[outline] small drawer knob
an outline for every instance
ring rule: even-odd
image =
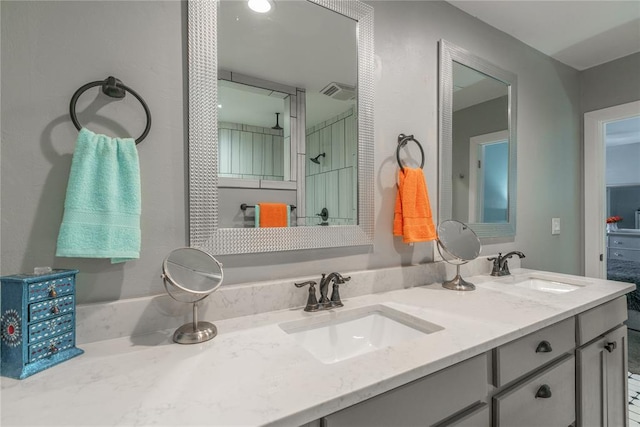
[[[59,350],[58,349],[54,343],[51,343],[49,349],[51,353],[55,353]]]
[[[55,288],[55,286],[50,286],[48,290],[49,290],[49,296],[53,298],[57,297],[57,292]]]
[[[536,393],[535,398],[550,398],[552,395],[549,385],[545,384],[541,386],[540,387]]]
[[[54,305],[51,309],[51,313],[54,314],[58,314],[60,311],[59,307],[56,305]]]
[[[607,342],[609,343],[605,344],[604,348],[610,353],[617,348],[617,343],[615,342]]]
[[[548,341],[544,340],[538,344],[538,345],[535,351],[537,353],[547,353],[552,352],[552,348],[550,343]]]

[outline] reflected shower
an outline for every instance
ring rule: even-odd
[[[276,130],[280,130],[284,129],[279,125],[279,114],[281,113],[275,113],[276,115],[276,125],[272,127],[272,129]]]
[[[317,156],[313,158],[310,159],[311,162],[318,164],[320,164],[319,158],[321,157],[325,157],[326,156],[325,153],[322,153]]]

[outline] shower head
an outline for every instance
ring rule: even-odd
[[[326,156],[325,153],[322,153],[317,156],[313,158],[310,159],[310,161],[316,164],[320,164],[319,158],[321,157],[325,157]]]
[[[275,113],[276,115],[276,125],[272,127],[272,129],[276,130],[280,130],[284,129],[279,125],[279,114],[281,113]]]

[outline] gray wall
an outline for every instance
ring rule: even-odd
[[[606,147],[605,152],[606,161],[605,164],[605,181],[607,185],[619,185],[640,184],[640,169],[639,165],[640,157],[640,142],[636,143],[612,146]]]
[[[500,131],[508,130],[508,95],[453,112],[452,138],[453,144],[453,160],[452,164],[453,174],[452,186],[453,190],[453,201],[452,218],[467,223],[469,216],[469,197],[470,175],[469,171],[470,153],[469,141],[471,137]]]
[[[2,172],[2,274],[11,274],[43,265],[80,268],[78,298],[80,302],[106,301],[164,292],[159,276],[162,259],[173,248],[187,244],[185,177],[186,105],[185,54],[186,8],[179,2],[2,2]],[[437,213],[437,64],[438,40],[444,38],[518,75],[518,194],[517,237],[511,241],[498,241],[483,248],[483,254],[518,249],[526,253],[525,266],[577,274],[580,269],[580,106],[578,73],[443,2],[372,1],[375,12],[375,197],[376,233],[373,247],[326,249],[283,253],[219,257],[225,266],[225,283],[232,284],[333,271],[349,271],[428,262],[432,259],[432,244],[423,243],[407,246],[391,236],[396,176],[395,146],[398,133],[413,134],[424,144],[427,159],[425,169],[433,210]],[[66,113],[72,93],[85,82],[103,79],[112,73],[145,97],[155,118],[149,138],[140,145],[143,199],[141,259],[121,265],[111,265],[108,260],[55,259],[55,242],[62,214],[65,189],[76,132]],[[92,112],[80,117],[92,129],[113,134],[136,133],[144,126],[139,107],[132,100],[107,105],[87,93],[77,107],[82,112],[90,102]],[[550,234],[551,217],[562,217],[562,232],[558,237]]]
[[[581,96],[581,109],[583,113],[640,100],[640,53],[636,53],[583,71],[579,73]]]

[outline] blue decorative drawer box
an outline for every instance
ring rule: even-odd
[[[24,274],[0,277],[1,289],[1,376],[22,379],[83,353],[83,351],[75,346],[75,277],[79,270],[54,270],[50,273],[37,275]]]

